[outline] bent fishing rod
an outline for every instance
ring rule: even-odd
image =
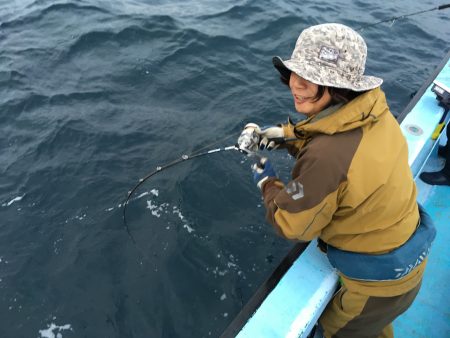
[[[124,203],[123,204],[123,220],[126,231],[133,243],[137,245],[136,241],[129,228],[126,218],[127,205],[128,205],[134,192],[144,183],[152,177],[161,172],[169,168],[184,162],[209,155],[232,150],[236,150],[247,156],[254,156],[262,158],[262,155],[258,154],[255,149],[259,148],[260,138],[254,134],[249,134],[239,139],[237,144],[208,150],[203,150],[206,148],[228,139],[233,136],[232,135],[194,152],[189,155],[183,154],[180,158],[161,166],[155,167],[157,168],[139,180],[139,182],[130,190]],[[271,138],[270,141],[276,141],[278,144],[296,141],[299,139],[295,138]]]
[[[131,233],[128,226],[126,219],[126,212],[127,206],[133,194],[142,184],[155,175],[163,171],[180,163],[197,158],[208,155],[221,152],[232,150],[239,150],[235,145],[231,145],[233,146],[228,146],[209,150],[201,152],[195,152],[189,155],[184,154],[179,158],[173,161],[161,166],[157,166],[155,170],[151,172],[139,180],[139,181],[128,194],[126,199],[123,205],[123,219],[125,228],[128,234],[132,241],[136,244],[135,238]]]

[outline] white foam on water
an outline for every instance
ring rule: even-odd
[[[55,240],[53,244],[54,248],[54,252],[55,254],[59,254],[58,243],[62,241],[63,240],[62,238],[58,238],[56,241]]]
[[[48,327],[48,328],[43,330],[39,330],[39,334],[41,335],[41,338],[61,338],[63,337],[61,331],[69,330],[73,331],[73,330],[70,324],[66,324],[61,326],[56,325],[55,323],[51,323]],[[56,334],[55,335],[54,331],[57,330]]]
[[[157,189],[153,189],[149,192],[151,193],[155,196],[158,197],[159,195],[159,191]]]
[[[180,219],[181,220],[185,223],[183,226],[183,228],[187,229],[188,233],[191,233],[195,231],[195,229],[188,225],[187,222],[179,209],[175,206],[173,208],[173,214],[176,214]]]
[[[232,262],[228,262],[227,264],[228,268],[236,268],[237,266],[238,265]]]
[[[221,301],[223,301],[227,298],[225,293],[223,293],[220,298]]]
[[[184,218],[184,217],[181,212],[178,208],[174,206],[173,209],[173,214],[176,214],[183,222]]]
[[[191,233],[195,231],[195,229],[194,229],[187,224],[185,224],[184,223],[183,228],[187,229],[188,233]]]
[[[217,275],[222,276],[224,276],[230,271],[226,269],[224,270],[219,270],[219,267],[217,266],[213,269],[212,273],[217,276]]]
[[[161,206],[159,206],[155,204],[153,204],[151,200],[147,200],[147,206],[146,208],[151,210],[152,214],[153,215],[159,218],[162,215],[158,212],[161,211]]]
[[[87,215],[85,214],[83,214],[79,216],[75,216],[75,219],[80,220],[78,221],[82,221],[85,217],[86,218]]]
[[[187,230],[189,234],[195,231],[195,229],[191,227],[185,217],[177,206],[173,206],[171,207],[169,203],[163,203],[158,205],[155,201],[151,200],[147,200],[147,206],[146,208],[150,210],[153,216],[160,218],[164,214],[169,214],[170,212],[175,215],[181,220],[183,224],[183,228]],[[155,196],[159,196],[159,191],[155,189],[149,192]],[[168,230],[171,228],[167,225],[166,228]]]
[[[9,201],[10,202],[4,203],[2,205],[3,207],[7,207],[14,203],[22,200],[25,195],[24,193],[24,195],[16,197]]]
[[[230,273],[235,273],[245,281],[246,277],[244,273],[240,268],[238,262],[239,260],[235,258],[233,254],[226,254],[222,252],[216,253],[216,258],[221,261],[220,264],[221,266],[210,267],[206,267],[206,271],[210,272],[215,278],[222,277]],[[219,300],[225,300],[227,294],[223,293]],[[229,260],[227,258],[228,256]]]
[[[145,196],[149,195],[149,192],[144,192],[142,193],[135,198],[138,199],[139,199]]]

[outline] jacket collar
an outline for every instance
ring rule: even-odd
[[[378,87],[361,95],[344,105],[334,113],[316,121],[312,121],[314,116],[300,122],[295,125],[295,134],[301,138],[304,138],[309,135],[320,133],[332,135],[333,134],[358,128],[365,125],[376,123],[381,115],[389,112],[384,92]]]

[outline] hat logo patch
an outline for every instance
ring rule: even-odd
[[[319,59],[326,62],[330,62],[336,64],[339,58],[339,50],[331,47],[326,46],[322,46],[319,53]]]

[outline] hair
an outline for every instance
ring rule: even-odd
[[[318,85],[318,90],[314,98],[313,97],[313,102],[317,102],[322,98],[327,88],[331,98],[330,106],[341,103],[345,103],[349,102],[357,97],[367,91],[359,91],[359,92],[348,89],[342,88],[330,87],[328,86]],[[289,77],[281,76],[280,77],[281,82],[289,87],[290,73]]]

